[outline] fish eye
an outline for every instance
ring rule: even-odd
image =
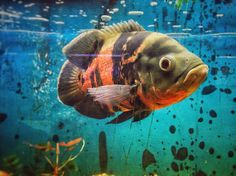
[[[162,57],[159,62],[159,67],[160,65],[161,70],[166,72],[170,71],[174,68],[175,64],[175,61],[173,56],[168,55],[163,57]]]

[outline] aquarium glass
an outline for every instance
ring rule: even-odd
[[[71,0],[49,0],[43,1],[35,0],[1,0],[0,5],[0,171],[17,176],[31,176],[49,173],[56,175],[72,175],[87,176],[96,175],[135,176],[147,175],[166,176],[236,176],[236,48],[236,0],[215,0],[211,1],[195,0]],[[78,35],[91,29],[101,29],[107,26],[130,20],[140,23],[146,31],[163,33],[173,38],[190,51],[201,58],[209,68],[207,78],[193,94],[180,102],[152,112],[146,119],[135,122],[131,119],[118,124],[106,124],[112,119],[118,116],[121,112],[115,113],[112,117],[101,119],[91,118],[78,112],[72,107],[61,103],[58,98],[57,86],[59,73],[64,62],[68,59],[62,52],[62,48]],[[104,56],[104,60],[110,58]]]

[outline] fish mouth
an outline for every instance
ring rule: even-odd
[[[204,64],[200,64],[196,66],[195,66],[186,73],[188,74],[184,74],[179,81],[183,82],[181,84],[182,89],[186,90],[191,92],[198,88],[202,82],[204,82],[207,76],[208,72],[208,66]]]

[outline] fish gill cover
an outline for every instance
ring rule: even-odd
[[[236,175],[236,133],[235,129],[236,121],[236,89],[235,85],[236,75],[235,71],[236,65],[236,37],[235,33],[236,3],[231,0],[199,1],[178,1],[170,0],[164,1],[148,0],[140,1],[123,0],[81,1],[64,0],[49,1],[11,0],[0,2],[0,132],[0,174],[27,175],[39,175],[43,173],[48,173],[72,175],[102,175],[119,175],[123,176],[152,175],[164,176],[181,175],[220,175],[225,176]],[[74,53],[86,58],[90,61],[99,54],[103,63],[107,63],[112,54],[112,61],[115,66],[112,76],[107,77],[120,87],[115,86],[116,94],[112,91],[106,89],[107,95],[121,95],[120,86],[129,83],[132,87],[126,87],[132,94],[141,89],[131,81],[140,76],[144,82],[148,79],[150,70],[154,70],[151,58],[149,61],[146,55],[155,56],[156,52],[167,52],[169,57],[164,57],[163,68],[167,68],[173,59],[165,49],[163,42],[159,49],[146,50],[139,58],[142,62],[136,65],[135,70],[131,69],[129,61],[132,61],[130,53],[122,52],[128,49],[133,54],[144,38],[150,34],[145,31],[162,33],[176,40],[189,51],[199,57],[207,65],[209,69],[207,78],[193,94],[180,102],[157,110],[139,112],[134,119],[134,112],[129,112],[122,115],[122,111],[115,109],[112,113],[107,111],[108,118],[95,119],[62,104],[57,98],[57,79],[63,64],[74,59],[69,59],[62,53],[62,49],[72,40],[82,33],[92,29],[97,30],[129,20],[136,22],[145,30],[140,38],[134,40],[130,38],[126,45],[122,44],[129,38],[128,34],[122,34],[115,44],[115,48],[108,53]],[[56,153],[52,150],[56,145],[65,144],[78,138],[81,137],[86,141],[83,150],[78,157],[59,172],[57,167],[52,167],[45,158],[45,154],[54,165],[56,156],[60,156],[57,166],[61,166],[69,157],[78,154],[81,143],[75,144],[75,148],[65,148],[67,152]],[[92,70],[93,85],[100,85],[107,81],[103,79],[99,70]],[[89,43],[83,46],[86,50],[93,47],[98,48],[113,41],[102,39],[103,43]],[[91,100],[86,104],[89,108],[84,112],[99,116]],[[98,89],[90,91],[100,103],[110,99],[103,96],[98,97]],[[126,66],[121,68],[116,60],[122,53]],[[37,148],[43,146],[47,151],[38,150],[25,144],[31,144]],[[154,74],[157,79],[152,82],[159,83],[162,77]],[[148,86],[143,86],[142,91],[149,93]],[[128,120],[118,124],[115,119],[119,117],[123,117],[119,121]],[[82,63],[83,68],[91,66],[87,62]],[[80,73],[76,79],[83,79]],[[147,101],[139,101],[138,106]],[[110,68],[108,64],[105,70]],[[140,73],[136,74],[137,69]]]

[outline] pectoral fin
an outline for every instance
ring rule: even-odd
[[[131,85],[133,86],[127,85],[105,85],[107,86],[102,86],[94,88],[88,88],[88,95],[89,95],[95,99],[93,100],[99,102],[102,104],[110,105],[114,106],[119,104],[121,102],[128,99],[129,98],[133,95],[133,93],[135,90],[136,85]]]

